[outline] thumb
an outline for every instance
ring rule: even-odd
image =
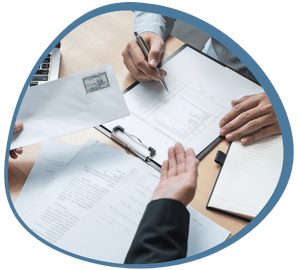
[[[162,40],[156,39],[154,41],[153,39],[151,43],[150,44],[150,48],[148,58],[148,62],[151,67],[154,68],[157,66],[160,61],[162,55],[164,51],[164,43]]]

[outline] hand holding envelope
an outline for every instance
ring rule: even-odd
[[[10,149],[14,149],[20,147],[44,141],[103,124],[129,115],[129,111],[126,104],[111,65],[110,64],[88,70],[34,87],[28,88],[25,94],[18,113],[17,119],[23,122],[24,128],[20,136],[12,140]]]

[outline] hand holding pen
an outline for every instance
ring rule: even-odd
[[[162,55],[164,51],[164,42],[162,38],[158,35],[152,32],[144,32],[142,35],[144,41],[149,49],[149,59],[146,58],[143,52],[136,39],[131,40],[127,45],[122,54],[124,63],[127,68],[136,79],[141,82],[154,80],[159,81],[160,77],[155,68],[159,62]],[[164,70],[160,70],[161,75],[165,77],[166,73]]]
[[[148,48],[146,44],[141,36],[136,33],[138,32],[134,32],[135,35],[138,43],[142,50],[147,60],[149,59],[149,52]],[[164,80],[164,79],[159,70],[156,65],[154,68],[158,74],[160,78],[159,81],[166,90],[168,91],[168,89]],[[150,59],[150,62],[154,60]]]

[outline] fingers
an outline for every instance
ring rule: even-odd
[[[160,79],[158,74],[154,69],[160,61],[162,55],[164,51],[164,42],[160,36],[154,33],[150,32],[145,32],[141,34],[141,35],[149,49],[148,62],[143,53],[136,40],[136,39],[131,40],[127,45],[122,54],[124,63],[127,68],[138,81],[142,82],[147,81],[154,80],[158,81]],[[162,74],[164,77],[167,73],[163,70]]]
[[[188,205],[192,200],[194,198],[197,186],[198,170],[199,160],[196,159],[196,156],[193,149],[190,148],[186,150],[186,171],[182,180],[184,182],[185,190],[185,195],[182,201],[184,205]]]
[[[276,134],[280,134],[280,130],[277,117],[270,101],[265,93],[261,93],[256,95],[246,96],[238,100],[232,100],[233,109],[227,114],[222,119],[219,124],[221,128],[220,131],[220,135],[225,137],[227,141],[232,141],[240,139],[245,137],[241,142],[246,145],[258,140],[258,138],[262,139],[263,137],[268,136],[270,130],[275,130]],[[273,127],[265,130],[259,131],[262,129],[268,128],[266,127]]]
[[[190,148],[186,150],[186,171],[187,171],[189,175],[186,179],[190,179],[192,185],[196,187],[197,185],[198,171],[199,161],[196,157],[195,153],[193,149]]]
[[[248,145],[255,142],[260,140],[268,136],[276,135],[281,133],[281,132],[279,124],[273,124],[275,125],[268,126],[259,130],[259,131],[254,133],[254,134],[243,137],[241,140],[242,145]]]
[[[22,131],[23,127],[23,123],[21,121],[17,120],[15,123],[13,132],[14,136],[17,136],[20,131]],[[21,148],[15,148],[17,149],[10,150],[9,154],[12,159],[17,159],[19,155],[23,153],[23,149]]]
[[[23,129],[23,123],[21,121],[17,120],[14,126],[14,128],[13,133],[17,132]]]
[[[239,128],[225,135],[226,140],[231,141],[237,140],[251,133],[256,132],[263,128],[267,126],[273,125],[274,123],[270,116],[271,115],[263,115],[246,123]]]
[[[169,162],[168,160],[165,160],[162,165],[161,170],[161,179],[162,181],[168,178]]]
[[[237,129],[255,119],[260,117],[262,113],[258,110],[254,109],[250,109],[250,110],[244,112],[238,115],[232,120],[224,126],[222,128],[220,131],[220,135],[223,136]]]
[[[188,148],[186,151],[186,171],[193,171],[193,172],[197,171],[199,163],[199,160],[196,159],[196,156],[194,150],[192,148]]]
[[[9,154],[12,159],[16,159],[19,157],[17,156],[23,153],[23,149],[22,148],[18,148],[16,149],[10,150],[10,153]]]
[[[164,161],[162,165],[161,172],[161,179],[164,179],[170,177],[179,175],[189,171],[197,172],[197,167],[198,169],[199,162],[196,158],[196,156],[194,150],[190,148],[186,150],[183,148],[182,144],[178,143],[176,143],[174,147],[170,147],[168,151],[168,160]]]
[[[23,152],[23,148],[16,148],[15,151],[17,154],[22,154]]]
[[[142,77],[146,79],[144,80],[150,80],[155,79],[153,80],[158,80],[159,78],[156,71],[152,68],[149,65],[141,49],[138,47],[131,55],[132,62],[134,66],[132,67],[134,68],[138,71],[135,72],[139,73],[139,76],[144,76]],[[136,44],[138,43],[135,40]]]
[[[155,68],[158,64],[160,61],[165,48],[165,45],[163,41],[160,37],[155,37],[157,38],[150,38],[149,41],[149,47],[150,49],[148,57],[148,62],[150,66],[150,67]]]
[[[170,177],[178,175],[186,172],[186,152],[181,143],[176,143],[174,147],[169,148],[168,154],[169,166],[168,176]]]
[[[142,51],[135,40],[133,40],[129,43],[128,43],[125,49],[122,53],[123,59],[123,61],[126,67],[137,80],[141,82],[146,81],[150,81],[155,74],[155,70],[150,67],[146,60],[144,55]]]
[[[174,148],[175,152],[176,161],[177,167],[177,173],[180,174],[184,173],[186,170],[186,152],[182,145],[180,143],[176,143]]]
[[[232,99],[231,104],[233,107],[242,102],[252,97],[254,95],[247,95],[237,100],[233,100]]]
[[[252,98],[252,96],[246,96],[238,100],[234,100],[232,101],[233,109],[224,116],[221,120],[219,124],[220,128],[224,127],[225,125],[229,123],[242,113],[246,112],[251,109],[256,107],[258,105],[258,101]]]
[[[169,198],[180,202],[187,206],[191,201],[194,198],[197,185],[198,167],[199,162],[196,158],[194,151],[190,148],[185,151],[183,147],[180,143],[176,143],[174,147],[170,147],[168,151],[168,159],[163,162],[161,169],[161,180],[156,188],[151,200],[155,200],[163,198]]]
[[[9,154],[12,159],[16,159],[18,156],[15,151],[16,150],[10,150],[10,153]]]
[[[168,150],[168,158],[169,164],[168,177],[170,177],[177,176],[178,172],[177,174],[177,165],[176,158],[175,149],[174,147],[170,147]]]

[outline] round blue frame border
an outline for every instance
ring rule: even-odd
[[[5,160],[5,184],[6,194],[10,206],[15,216],[25,229],[35,237],[50,247],[70,256],[83,260],[94,263],[110,266],[128,268],[152,268],[176,265],[200,259],[210,255],[232,244],[244,236],[252,230],[266,217],[276,204],[282,195],[287,185],[292,169],[294,152],[292,132],[286,112],[282,103],[275,89],[263,71],[251,57],[236,43],[226,35],[211,25],[191,15],[174,9],[158,5],[129,2],[122,2],[108,5],[95,9],[87,13],[76,20],[63,30],[47,48],[41,56],[32,70],[22,90],[13,116],[8,139]],[[184,259],[157,264],[141,265],[130,265],[110,263],[86,258],[71,253],[54,246],[37,235],[29,229],[19,216],[16,211],[11,200],[8,185],[8,165],[10,144],[12,136],[15,121],[22,101],[30,82],[34,75],[34,72],[55,45],[77,26],[94,17],[103,14],[116,11],[123,11],[137,10],[158,13],[183,21],[207,33],[217,39],[237,55],[246,65],[261,84],[268,96],[274,108],[281,128],[284,148],[284,157],[283,166],[279,182],[273,194],[267,204],[262,210],[248,225],[235,235],[219,245],[199,254]]]

